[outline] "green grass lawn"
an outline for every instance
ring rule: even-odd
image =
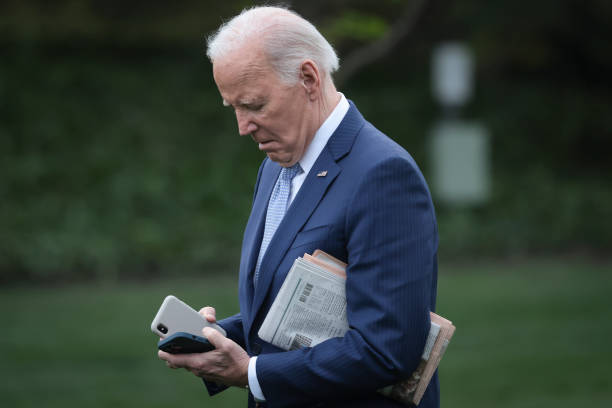
[[[612,357],[609,347],[612,336],[611,265],[555,261],[532,261],[514,265],[490,262],[473,267],[442,265],[439,279],[438,312],[454,321],[458,329],[441,365],[442,407],[612,407],[612,377],[609,373]],[[150,321],[165,295],[172,293],[196,307],[211,304],[216,306],[220,317],[237,312],[235,276],[98,286],[80,285],[50,288],[0,288],[0,305],[3,312],[1,345],[0,382],[1,405],[9,407],[137,407],[198,406],[227,407],[244,406],[246,391],[235,388],[210,399],[199,379],[182,370],[170,370],[157,358],[155,348],[156,338],[149,330]]]

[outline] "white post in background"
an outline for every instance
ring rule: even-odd
[[[443,108],[442,116],[432,129],[430,151],[432,156],[430,161],[432,173],[431,180],[433,193],[437,200],[456,205],[474,205],[486,203],[490,195],[490,159],[489,136],[485,127],[478,122],[461,120],[461,109],[471,98],[473,91],[473,58],[468,48],[460,43],[448,43],[440,46],[434,51],[432,62],[432,80],[433,94]]]

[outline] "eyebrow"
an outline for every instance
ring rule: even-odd
[[[251,99],[250,98],[246,98],[242,100],[239,100],[236,105],[238,106],[247,107],[262,104],[263,102],[262,98],[256,97]],[[223,106],[228,107],[233,106],[226,100],[224,99],[222,100]]]

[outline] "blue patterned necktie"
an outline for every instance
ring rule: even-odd
[[[269,200],[266,216],[264,232],[255,270],[254,279],[254,284],[256,284],[259,276],[259,271],[261,263],[270,242],[283,218],[288,207],[289,201],[291,194],[291,184],[294,177],[302,171],[298,162],[294,166],[286,168],[282,168]]]

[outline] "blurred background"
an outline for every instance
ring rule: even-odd
[[[5,0],[0,5],[0,302],[2,312],[0,394],[6,406],[165,406],[177,403],[216,407],[243,406],[247,393],[236,389],[210,399],[198,379],[185,372],[169,370],[156,358],[155,337],[147,328],[164,296],[171,293],[197,308],[215,304],[219,317],[237,313],[237,271],[242,232],[249,213],[256,172],[263,156],[249,138],[239,138],[233,114],[222,107],[205,54],[205,36],[244,7],[262,2],[234,1]],[[364,116],[414,155],[433,191],[440,231],[438,312],[454,321],[457,331],[440,368],[444,407],[609,407],[612,403],[610,335],[612,275],[612,165],[608,157],[612,147],[612,2],[605,0],[480,1],[390,0],[314,0],[284,2],[314,23],[338,50],[342,67],[335,79],[340,90],[359,107]]]

